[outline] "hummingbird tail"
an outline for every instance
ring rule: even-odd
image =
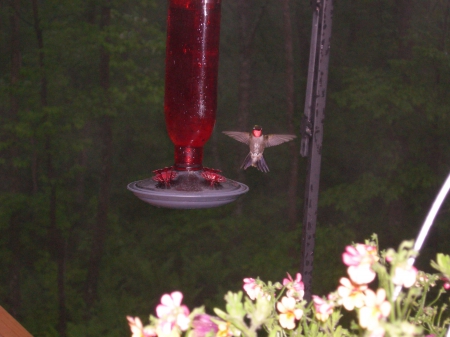
[[[242,164],[240,168],[245,170],[246,169],[250,166],[252,166],[252,162],[251,153],[249,153],[244,160],[244,162]]]
[[[257,169],[259,169],[261,171],[266,173],[269,172],[269,169],[267,165],[263,156],[261,156],[261,157],[257,162]]]
[[[261,154],[261,157],[254,163],[252,158],[251,153],[249,153],[244,160],[240,168],[245,170],[246,169],[251,166],[253,166],[257,168],[259,170],[266,173],[269,172],[269,169],[267,165],[263,156]]]

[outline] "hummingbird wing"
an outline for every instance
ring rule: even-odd
[[[297,137],[295,136],[297,135],[285,134],[271,134],[263,136],[265,137],[265,147],[269,147],[278,145],[292,140]]]
[[[248,132],[227,131],[223,131],[223,133],[234,139],[238,141],[246,144],[249,145],[250,137],[250,133]]]

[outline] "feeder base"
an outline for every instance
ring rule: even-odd
[[[248,186],[238,182],[228,179],[224,182],[212,184],[201,176],[202,170],[198,171],[176,171],[178,176],[168,184],[155,181],[151,178],[130,183],[127,188],[143,201],[155,206],[160,207],[179,209],[189,209],[210,208],[224,205],[234,201],[240,196],[249,190]]]

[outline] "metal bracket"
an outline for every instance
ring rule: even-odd
[[[318,13],[320,10],[322,6],[321,5],[321,1],[319,0],[311,0],[310,3],[311,6],[314,11]]]
[[[307,116],[303,115],[303,117],[301,123],[301,130],[300,130],[302,138],[301,140],[301,144],[300,153],[302,157],[306,157],[308,156],[309,148],[309,141],[312,136],[312,130],[313,126],[311,121],[309,120]]]

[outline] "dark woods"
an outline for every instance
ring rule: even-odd
[[[127,336],[126,314],[147,318],[163,292],[182,290],[190,307],[204,303],[210,308],[221,304],[224,291],[239,289],[244,276],[280,280],[287,270],[294,274],[298,270],[306,159],[299,157],[299,141],[264,152],[271,172],[265,175],[255,170],[238,171],[247,150],[220,133],[224,130],[248,131],[255,124],[261,124],[268,133],[299,133],[304,100],[312,11],[308,1],[246,0],[223,0],[217,125],[205,149],[204,166],[221,168],[226,176],[245,183],[252,189],[236,203],[215,209],[190,211],[160,209],[144,204],[125,189],[128,182],[150,177],[152,170],[173,164],[173,149],[164,127],[163,105],[166,1],[0,0],[0,230],[0,303],[35,336]],[[377,232],[383,245],[396,247],[402,239],[413,239],[450,167],[450,95],[450,64],[448,56],[450,1],[341,0],[335,2],[328,94],[324,136],[314,274],[314,292],[321,294],[334,288],[341,274],[340,255],[345,245]],[[446,252],[450,233],[447,203],[418,263],[426,266],[436,250]]]

